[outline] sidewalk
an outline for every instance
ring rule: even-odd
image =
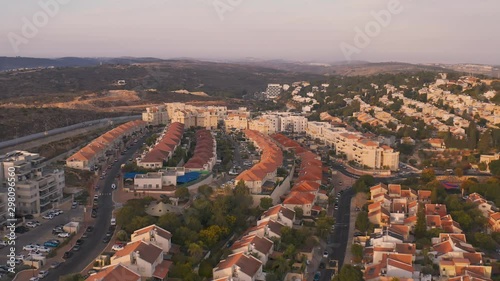
[[[353,237],[355,229],[355,225],[357,213],[355,210],[356,206],[355,205],[355,197],[352,197],[351,201],[350,214],[350,219],[348,236],[348,240],[344,259],[344,264],[352,264],[352,258],[351,247],[353,243]]]

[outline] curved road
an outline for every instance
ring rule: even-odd
[[[93,262],[98,255],[100,255],[107,245],[102,241],[110,225],[110,222],[114,208],[114,203],[112,200],[112,192],[111,185],[114,183],[116,175],[120,172],[120,166],[126,162],[142,145],[145,140],[149,135],[147,132],[145,135],[122,156],[115,162],[110,170],[108,170],[105,179],[100,181],[101,190],[100,191],[101,195],[98,200],[99,207],[98,211],[98,215],[91,224],[95,227],[93,232],[86,238],[80,250],[76,253],[58,268],[50,270],[47,280],[57,280],[61,276],[73,273],[78,273],[85,269],[89,264]],[[89,200],[93,200],[93,198],[89,198]],[[84,225],[86,228],[88,225]]]

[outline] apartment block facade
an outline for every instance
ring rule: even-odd
[[[152,107],[146,108],[146,112],[142,112],[142,120],[146,122],[150,125],[166,125],[169,119],[167,110],[166,110],[165,106],[154,106],[156,107]]]
[[[49,209],[62,200],[63,194],[63,189],[65,185],[65,178],[63,170],[45,171],[45,158],[35,153],[31,153],[24,151],[14,151],[0,156],[0,181],[2,185],[2,189],[6,190],[9,169],[14,168],[16,181],[16,210],[20,215],[31,214],[39,214]],[[2,200],[0,204],[0,211],[2,206],[5,201]]]

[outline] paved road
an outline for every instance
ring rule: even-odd
[[[88,121],[80,123],[65,127],[59,128],[22,137],[6,141],[0,142],[0,149],[4,150],[8,150],[13,149],[10,147],[16,147],[22,144],[36,140],[47,138],[66,133],[74,131],[82,131],[79,129],[86,129],[91,126],[105,126],[111,122],[124,122],[132,120],[140,119],[140,115],[135,116],[128,116],[111,118],[107,118],[98,120]],[[66,138],[69,136],[65,136],[62,138]],[[50,141],[55,141],[54,139]]]
[[[85,241],[80,251],[66,261],[63,265],[56,269],[53,269],[48,275],[47,280],[57,280],[61,276],[82,271],[103,251],[107,244],[103,243],[102,241],[110,225],[114,204],[112,200],[112,192],[111,185],[115,180],[115,176],[119,173],[121,164],[124,164],[142,145],[142,144],[149,135],[147,134],[141,139],[119,159],[107,173],[105,179],[100,181],[101,191],[102,195],[98,198],[99,206],[98,215],[93,224],[95,228],[94,230]]]

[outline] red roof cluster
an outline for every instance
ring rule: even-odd
[[[110,144],[114,142],[117,139],[123,136],[128,133],[135,131],[141,126],[145,126],[146,122],[138,120],[134,121],[131,121],[121,125],[109,131],[97,138],[74,154],[67,159],[69,161],[82,161],[89,160],[93,158],[98,154],[108,149]]]
[[[196,146],[193,155],[187,162],[184,166],[186,168],[199,169],[203,169],[205,165],[209,163],[210,159],[214,157],[215,153],[214,148],[214,139],[211,133],[207,129],[197,130],[196,134]]]
[[[290,193],[284,201],[285,204],[303,204],[307,203],[312,204],[319,189],[322,181],[323,166],[319,156],[304,148],[298,143],[281,134],[275,134],[271,136],[282,146],[286,149],[292,150],[301,160],[301,164],[299,168],[299,173],[298,178]],[[315,196],[304,195],[303,193],[313,194]]]
[[[250,169],[246,170],[236,177],[236,181],[242,180],[245,181],[262,181],[268,173],[274,172],[282,165],[283,161],[283,155],[281,149],[273,142],[271,138],[257,131],[253,130],[246,130],[244,131],[248,139],[253,140],[256,145],[260,148],[262,152],[260,162],[252,167]]]
[[[183,134],[184,128],[184,124],[178,122],[174,122],[169,126],[167,131],[162,138],[154,148],[146,154],[146,156],[140,162],[162,162],[168,158],[174,152],[175,148],[180,142]]]

